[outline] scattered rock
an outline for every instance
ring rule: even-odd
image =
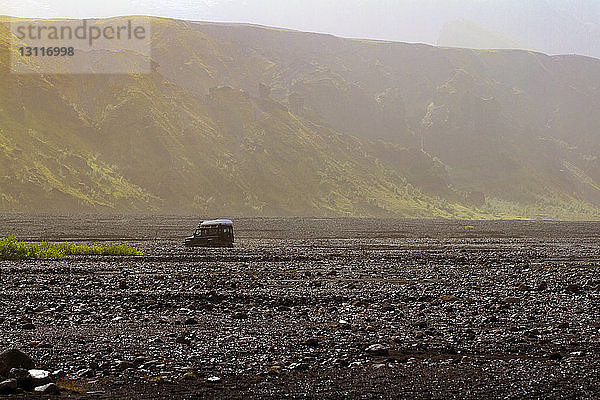
[[[133,363],[136,368],[150,361],[150,359],[146,357],[140,356],[135,359],[134,359]]]
[[[531,291],[531,286],[530,288],[527,284],[523,283],[520,286],[519,284],[518,290],[523,291]]]
[[[366,352],[374,356],[385,356],[389,355],[389,348],[386,346],[382,344],[372,344],[366,348]]]
[[[95,376],[96,375],[95,371],[90,368],[84,368],[86,369],[82,369],[76,372],[76,376],[80,378],[91,378]]]
[[[319,344],[319,340],[320,339],[312,337],[314,338],[310,338],[304,341],[303,344],[312,347],[317,347]]]
[[[183,375],[182,379],[188,381],[193,381],[198,379],[198,377],[193,371],[189,371]]]
[[[14,393],[17,389],[18,387],[17,380],[13,378],[0,382],[0,393],[5,394]]]
[[[176,343],[182,344],[189,345],[191,344],[191,340],[186,337],[182,335],[183,336],[178,336],[176,339]]]
[[[289,371],[290,370],[295,371],[305,371],[309,369],[309,365],[306,363],[293,363],[288,366]]]
[[[338,323],[338,327],[341,329],[351,329],[351,327],[348,321],[341,319],[340,319]]]
[[[53,395],[57,395],[60,394],[60,390],[58,386],[56,384],[52,383],[47,383],[49,384],[42,385],[35,387],[34,391],[36,392],[40,392],[43,394]]]
[[[63,370],[56,370],[52,372],[52,377],[55,379],[60,379],[67,376],[67,373]]]
[[[521,299],[518,297],[505,297],[502,301],[503,303],[508,304],[513,304],[520,303]]]
[[[18,387],[25,389],[29,389],[35,386],[33,383],[33,378],[28,370],[21,368],[14,368],[10,370],[8,377],[16,380]]]
[[[123,371],[130,368],[135,368],[135,366],[133,362],[127,361],[121,361],[117,363],[117,370],[122,372]]]
[[[24,330],[32,330],[36,328],[34,324],[30,322],[28,322],[21,325],[20,328]]]
[[[52,382],[52,380],[50,372],[45,370],[37,369],[32,369],[28,371],[28,372],[32,378],[32,385],[35,387],[44,385]]]
[[[561,353],[557,352],[553,352],[547,357],[551,360],[555,361],[559,361],[563,359],[563,355]]]
[[[451,295],[444,295],[439,298],[440,301],[445,302],[455,302],[459,300],[458,297]]]
[[[34,363],[32,359],[28,355],[17,349],[8,349],[1,353],[0,354],[0,376],[7,376],[11,369],[16,368],[32,369],[34,367]]]
[[[581,292],[582,290],[581,286],[577,284],[570,284],[566,286],[565,290],[569,293],[571,293],[576,294]]]
[[[247,319],[248,317],[247,313],[245,312],[236,312],[238,313],[234,313],[232,317],[235,319]]]
[[[195,319],[193,318],[189,318],[184,321],[185,326],[186,325],[197,325],[198,323],[199,322]]]
[[[281,366],[276,365],[271,367],[266,371],[267,376],[268,375],[275,376],[280,374],[282,371]]]

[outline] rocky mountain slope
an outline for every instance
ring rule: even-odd
[[[11,74],[8,19],[0,26],[0,207],[1,211],[179,213],[250,215],[329,215],[470,218],[524,217],[574,219],[597,219],[600,215],[600,177],[597,103],[599,99],[600,61],[581,57],[550,57],[532,52],[447,49],[421,45],[341,39],[330,36],[244,25],[201,23],[161,19],[152,19],[152,73],[148,75],[85,75]]]

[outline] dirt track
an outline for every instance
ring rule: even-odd
[[[599,398],[600,353],[600,223],[466,222],[329,219],[236,219],[236,249],[187,250],[180,243],[198,221],[183,217],[37,217],[0,214],[0,234],[31,240],[116,241],[135,245],[146,253],[140,258],[77,257],[66,260],[0,262],[0,348],[20,347],[46,368],[68,371],[78,392],[99,392],[88,396],[112,398],[290,397],[307,398],[375,397],[394,398]],[[62,397],[80,397],[84,394],[63,392]],[[36,328],[23,329],[29,318]]]

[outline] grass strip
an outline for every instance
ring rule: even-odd
[[[4,237],[0,239],[0,260],[18,260],[29,259],[60,258],[75,255],[99,255],[128,256],[143,255],[140,251],[132,247],[121,245],[86,245],[70,243],[31,243],[19,241],[11,237]]]

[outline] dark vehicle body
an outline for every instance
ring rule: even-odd
[[[193,236],[186,238],[185,243],[185,247],[234,247],[233,221],[221,219],[219,220],[204,221],[200,223]]]

